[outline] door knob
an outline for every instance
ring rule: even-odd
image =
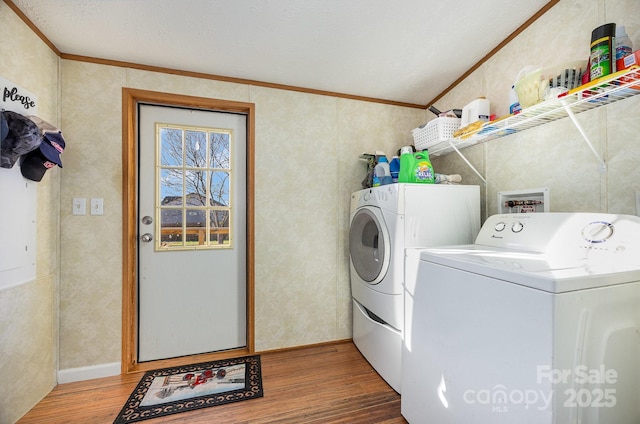
[[[149,233],[146,233],[141,236],[141,241],[147,243],[152,241],[153,240],[153,236]]]

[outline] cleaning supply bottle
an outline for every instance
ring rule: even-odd
[[[386,156],[380,156],[376,165],[374,169],[374,187],[376,184],[376,178],[378,181],[378,185],[383,185],[392,184],[392,179],[389,164]]]
[[[416,152],[412,154],[409,152],[402,154],[400,158],[400,171],[398,180],[399,182],[414,183],[435,183],[435,174],[431,162],[429,158],[428,151],[425,150],[420,152]]]
[[[413,151],[410,146],[406,146],[401,149],[400,163],[400,167],[398,179],[398,183],[406,183],[410,182],[411,176],[411,170],[413,163]]]
[[[592,31],[590,50],[590,80],[592,81],[596,79],[616,72],[615,49],[615,43],[616,23],[610,23],[600,26]]]
[[[512,114],[517,114],[521,112],[521,108],[516,91],[515,90],[515,85],[512,85],[509,95],[509,113]]]
[[[435,183],[435,173],[428,154],[428,151],[424,150],[424,151],[415,153],[414,156],[416,162],[413,176],[415,180],[414,182],[427,183],[431,184]]]
[[[625,26],[619,25],[621,26],[616,26],[616,60],[620,59],[625,57],[633,52],[633,48],[632,43],[625,30]]]
[[[400,162],[398,156],[393,156],[391,161],[389,165],[390,167],[390,171],[393,183],[397,183],[398,181],[399,172],[400,168]]]

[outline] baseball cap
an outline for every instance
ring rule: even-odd
[[[39,149],[44,156],[49,160],[53,162],[62,168],[62,164],[60,156],[63,152],[65,147],[65,142],[61,133],[59,132],[45,132],[43,138],[42,142],[39,147]]]
[[[65,146],[65,142],[61,133],[46,132],[43,137],[41,143],[38,148],[30,152],[24,156],[20,166],[22,175],[26,178],[33,181],[41,181],[44,175],[47,170],[56,166],[62,167],[60,155],[64,150]]]
[[[20,166],[21,172],[24,177],[30,180],[39,182],[41,181],[46,171],[51,168],[56,166],[56,164],[50,161],[38,150],[35,150],[23,156]]]
[[[6,122],[8,130],[5,137],[0,143],[0,167],[5,168],[12,168],[19,157],[36,149],[41,143],[42,139],[42,135],[39,129],[35,123],[29,119],[15,112],[9,111],[2,111],[3,118]]]

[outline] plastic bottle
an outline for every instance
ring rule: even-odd
[[[632,43],[625,30],[625,26],[619,25],[621,26],[616,26],[616,60],[620,59],[632,53],[633,49]]]
[[[381,156],[378,161],[374,169],[374,187],[376,184],[376,177],[378,180],[378,185],[386,185],[392,183],[392,179],[390,171],[390,167],[386,156]]]
[[[397,183],[400,169],[400,162],[398,156],[393,156],[391,161],[389,165],[391,174],[392,180],[393,183]]]
[[[424,151],[413,153],[403,153],[400,158],[400,165],[399,182],[414,183],[435,183],[435,174],[429,158],[428,151],[424,150]]]
[[[600,26],[592,31],[590,50],[590,78],[592,81],[596,79],[616,72],[615,49],[615,44],[614,40],[616,31],[616,23],[610,23]]]
[[[376,173],[375,168],[372,175],[372,187],[376,187],[380,186],[380,180]]]
[[[413,151],[410,147],[406,146],[401,149],[400,164],[400,168],[399,173],[398,182],[402,183],[406,183],[410,182],[411,168],[413,164]]]
[[[512,85],[511,90],[509,94],[509,105],[510,103],[509,112],[511,114],[517,114],[521,112],[521,108],[516,91],[515,90],[515,85]]]
[[[483,97],[481,97],[474,100],[462,108],[462,113],[460,125],[461,128],[480,120],[481,121],[488,122],[490,118],[490,101]]]

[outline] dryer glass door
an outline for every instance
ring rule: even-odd
[[[361,279],[371,284],[377,284],[384,278],[389,264],[389,239],[384,226],[381,215],[368,208],[361,208],[355,213],[351,222],[349,240],[349,247],[351,262],[353,267]]]

